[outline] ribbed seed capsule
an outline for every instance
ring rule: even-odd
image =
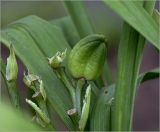
[[[9,50],[10,48],[10,54],[8,58],[7,59],[6,74],[6,79],[9,81],[16,80],[17,79],[18,71],[18,67],[15,55],[13,48],[13,47],[11,44]]]
[[[105,60],[106,52],[106,45],[105,38],[103,35],[93,34],[94,35],[90,35],[79,41],[72,50],[69,56],[68,64],[71,74],[76,78],[82,78],[82,77],[88,80],[93,80],[95,79],[101,74]]]

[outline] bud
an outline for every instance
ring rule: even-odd
[[[24,76],[23,80],[25,84],[29,87],[31,87],[35,81],[38,81],[40,79],[39,76],[29,73],[28,74],[27,76],[24,72]]]
[[[79,41],[72,50],[69,56],[68,63],[69,69],[72,75],[76,78],[84,78],[88,80],[93,80],[97,78],[101,73],[104,65],[106,54],[106,44],[105,37],[102,35],[94,34],[86,37]]]
[[[27,87],[31,88],[35,93],[32,95],[32,98],[35,98],[39,96],[43,97],[44,101],[46,101],[46,95],[44,87],[43,82],[40,78],[39,76],[29,73],[28,74],[27,76],[24,72],[24,76],[23,80]]]
[[[55,69],[55,68],[59,68],[64,59],[65,59],[67,50],[66,48],[65,51],[61,53],[62,52],[57,52],[56,55],[52,56],[54,57],[48,58],[49,62],[49,63],[51,66],[51,67]]]
[[[8,58],[7,59],[6,74],[6,79],[9,81],[16,80],[17,79],[18,71],[18,67],[17,63],[16,58],[13,47],[14,46],[10,45],[9,50],[10,50],[10,54]]]

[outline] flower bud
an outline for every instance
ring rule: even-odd
[[[61,53],[62,52],[57,52],[56,55],[52,56],[54,57],[48,58],[49,62],[49,63],[51,66],[51,67],[55,69],[55,68],[59,68],[61,64],[65,58],[66,57],[66,53],[67,49],[65,51]]]
[[[41,96],[44,100],[45,102],[46,100],[46,93],[44,87],[43,81],[41,80],[39,76],[29,73],[28,74],[27,76],[24,72],[24,76],[23,80],[27,87],[31,88],[35,93],[32,95],[32,98],[35,98]]]
[[[84,78],[88,80],[93,80],[97,78],[101,73],[104,65],[106,54],[106,43],[105,38],[103,35],[93,34],[94,35],[90,35],[84,38],[77,43],[70,53],[68,63],[69,69],[72,75],[76,78]]]
[[[9,50],[10,50],[10,54],[8,58],[7,59],[6,74],[6,79],[9,81],[16,80],[17,79],[18,71],[18,67],[17,63],[16,58],[13,47],[11,44]]]
[[[26,85],[26,86],[31,87],[36,80],[38,83],[39,78],[40,80],[39,76],[29,73],[28,74],[27,76],[24,72],[24,76],[23,80]]]

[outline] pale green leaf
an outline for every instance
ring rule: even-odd
[[[40,131],[40,128],[33,123],[35,122],[30,122],[32,121],[28,119],[30,118],[25,115],[15,110],[8,106],[1,103],[0,106],[0,131]]]
[[[121,0],[121,1],[108,0],[104,0],[104,3],[107,5],[114,11],[124,19],[125,21],[139,32],[147,39],[157,48],[160,50],[159,32],[158,24],[151,18],[153,17],[149,15],[146,11],[141,5],[136,3],[132,1]]]

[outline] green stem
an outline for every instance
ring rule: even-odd
[[[46,100],[45,102],[44,100],[41,96],[40,98],[36,98],[37,101],[40,108],[45,114],[48,118],[49,119],[50,119],[48,111],[46,104]],[[52,122],[48,123],[45,122],[48,129],[51,130],[56,130],[55,127],[50,123]]]
[[[86,12],[81,1],[64,1],[65,6],[68,12],[69,13],[72,20],[74,24],[77,29],[77,33],[78,32],[80,37],[82,38],[88,35],[93,33],[94,32],[93,27],[92,27],[88,17],[86,14]]]
[[[75,94],[75,90],[68,78],[66,73],[64,67],[61,67],[55,70],[57,75],[59,78],[61,80],[68,90],[71,96],[74,108],[76,108],[76,103]]]
[[[112,130],[115,131],[131,131],[132,127],[133,110],[136,91],[136,87],[138,76],[140,64],[142,56],[145,43],[145,40],[143,36],[142,36],[130,26],[128,24],[124,23],[123,32],[121,39],[120,46],[119,44],[118,59],[118,78],[116,86],[115,99],[115,101],[113,113]],[[155,1],[146,1],[144,5],[145,9],[150,13],[151,13],[154,7]]]
[[[113,82],[112,73],[108,64],[107,61],[106,61],[104,65],[104,69],[103,72],[102,77],[104,81],[108,86],[112,84],[113,84]]]
[[[137,51],[135,65],[134,74],[135,72],[135,83],[134,81],[132,85],[133,87],[133,91],[131,97],[132,98],[131,101],[132,106],[131,107],[131,119],[130,119],[131,121],[129,125],[130,125],[129,128],[131,131],[132,129],[133,116],[134,104],[136,94],[137,88],[136,88],[138,80],[138,75],[140,67],[140,65],[142,58],[143,52],[145,45],[145,39],[141,34],[139,37]],[[152,15],[154,9],[155,3],[157,1],[152,0],[154,1],[145,1],[143,7],[144,5],[145,10],[151,15]]]
[[[40,94],[42,95],[40,95],[34,96],[35,99],[38,104],[37,108],[38,107],[39,107],[42,114],[41,115],[44,115],[42,119],[42,116],[40,116],[40,114],[36,116],[39,116],[41,118],[40,121],[41,122],[44,124],[45,124],[45,128],[49,130],[56,130],[53,124],[51,124],[51,120],[49,116],[48,107],[47,109],[46,99],[44,99],[44,96],[43,98],[42,93],[38,93]],[[39,82],[35,82],[34,84],[35,85],[30,87],[35,93],[38,92],[39,92],[40,88],[40,86]],[[36,110],[36,107],[33,107],[34,106],[36,105],[30,105]],[[32,104],[31,102],[30,104]],[[40,113],[39,111],[38,113]]]

